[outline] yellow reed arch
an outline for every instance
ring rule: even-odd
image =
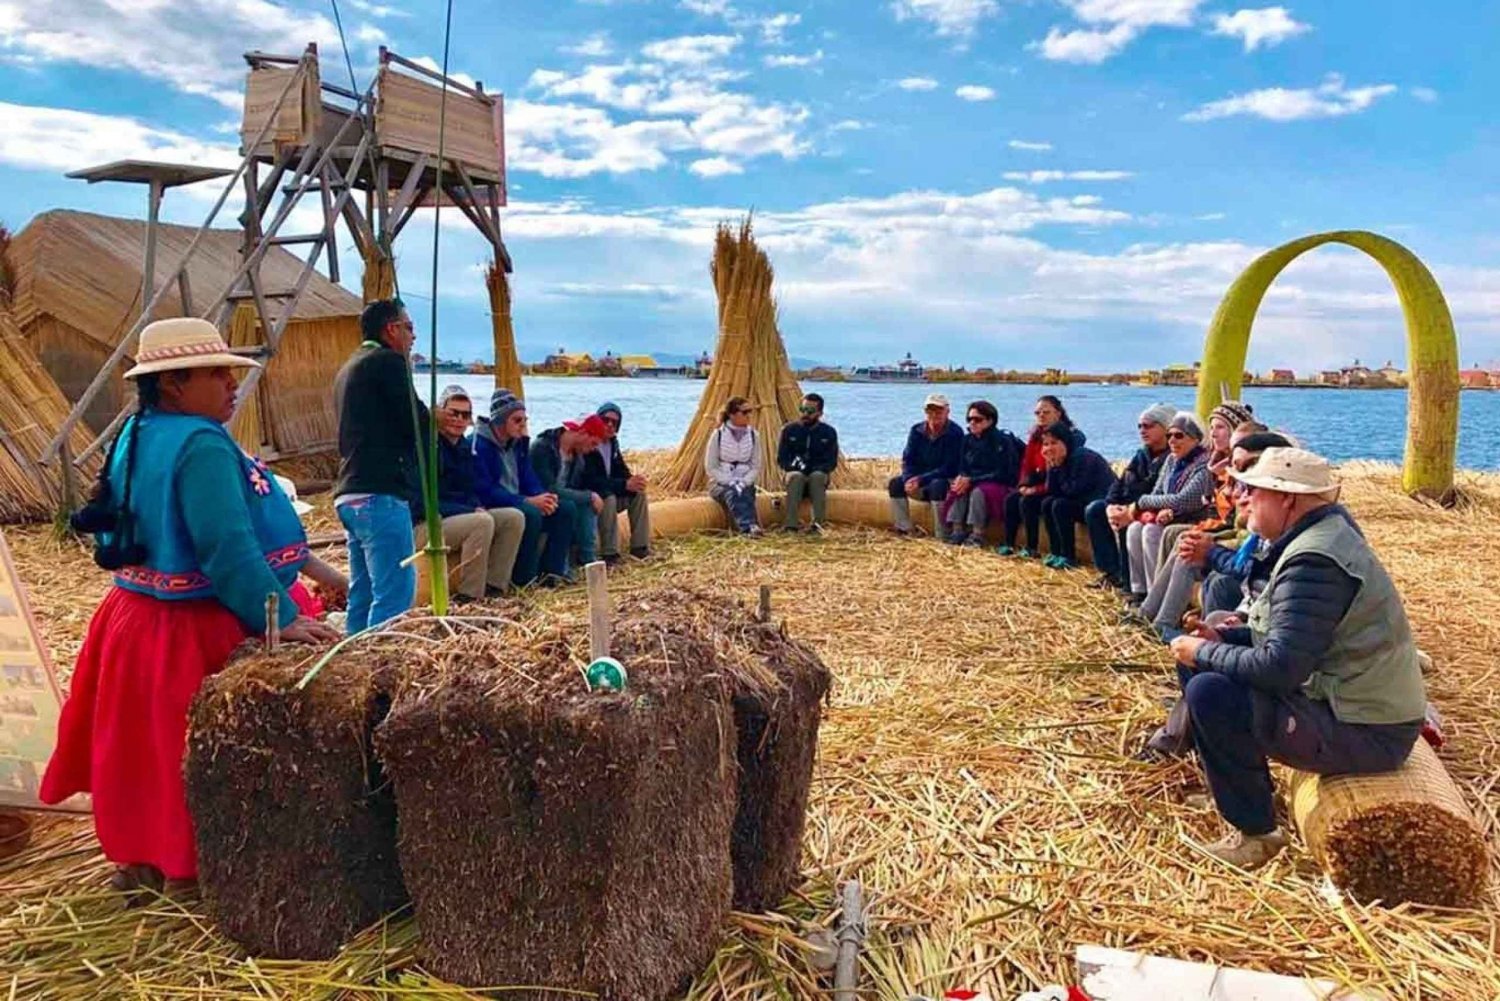
[[[1408,336],[1409,403],[1402,487],[1408,492],[1441,499],[1452,490],[1455,469],[1460,389],[1457,340],[1449,308],[1432,274],[1410,250],[1392,240],[1367,231],[1337,231],[1308,236],[1269,251],[1251,263],[1229,289],[1213,317],[1206,340],[1198,394],[1198,411],[1207,415],[1221,400],[1221,387],[1228,387],[1233,398],[1240,394],[1252,323],[1267,289],[1289,263],[1307,251],[1332,242],[1362,250],[1382,266],[1395,286],[1405,318]]]

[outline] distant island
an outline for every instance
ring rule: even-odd
[[[1040,385],[1198,386],[1202,363],[1176,363],[1161,368],[1121,373],[1082,373],[1055,367],[1033,372],[1013,369],[924,366],[909,354],[892,365],[856,366],[830,366],[795,358],[791,359],[797,378],[815,382],[878,383],[958,383]],[[539,363],[522,364],[526,374],[572,377],[657,378],[706,379],[713,365],[712,356],[630,354],[619,355],[609,352],[596,358],[585,352],[572,353],[560,348]],[[1274,368],[1266,372],[1244,372],[1244,386],[1288,388],[1329,388],[1374,390],[1407,388],[1408,374],[1389,361],[1381,368],[1372,368],[1355,359],[1352,365],[1302,374],[1288,368]],[[1500,364],[1463,369],[1459,375],[1463,390],[1500,389]],[[460,362],[439,359],[435,367],[440,372],[481,375],[493,374],[493,365],[484,361]],[[423,355],[413,355],[414,368],[426,372],[433,368]]]

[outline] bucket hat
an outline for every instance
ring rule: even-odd
[[[200,318],[176,318],[155,321],[147,325],[141,332],[134,366],[124,374],[125,378],[135,378],[142,375],[195,368],[235,367],[260,368],[259,362],[232,352],[214,325]]]
[[[1254,464],[1242,472],[1231,471],[1229,475],[1245,485],[1282,493],[1305,495],[1336,496],[1340,488],[1326,459],[1305,449],[1274,447],[1265,450]]]

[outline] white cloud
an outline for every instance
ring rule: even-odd
[[[1187,121],[1206,121],[1240,115],[1247,115],[1277,122],[1340,117],[1365,111],[1381,98],[1397,92],[1397,87],[1389,83],[1349,89],[1340,75],[1331,73],[1318,88],[1290,89],[1277,87],[1258,90],[1208,103],[1182,117]]]
[[[1132,172],[1116,170],[1079,170],[1073,171],[1051,170],[1036,170],[1027,172],[1006,172],[1003,179],[1031,184],[1040,184],[1060,181],[1105,182],[1124,180],[1134,176]]]
[[[1085,64],[1098,64],[1121,52],[1137,36],[1137,30],[1127,25],[1118,25],[1108,30],[1077,29],[1065,32],[1056,27],[1049,29],[1047,36],[1039,43],[1033,43],[1032,47],[1040,51],[1043,57],[1049,60]]]
[[[866,123],[853,119],[846,119],[838,122],[831,126],[830,130],[835,132],[850,131],[858,131],[863,130],[869,127]]]
[[[447,76],[453,81],[472,88],[478,86],[475,78],[466,73],[454,70],[450,60],[450,67]],[[432,57],[423,55],[413,58],[411,61],[435,73],[442,73],[441,63]]]
[[[1191,25],[1197,9],[1205,0],[1063,0],[1079,20],[1089,24],[1126,25],[1142,29],[1155,26],[1185,27]]]
[[[742,40],[737,36],[727,35],[697,35],[693,36],[681,36],[650,43],[642,47],[642,54],[651,59],[667,63],[701,66],[722,58],[730,53]]]
[[[938,81],[928,77],[907,77],[897,82],[898,88],[908,91],[930,91],[938,88]]]
[[[1088,64],[1098,64],[1121,52],[1144,31],[1154,27],[1188,27],[1193,23],[1197,10],[1205,0],[1063,0],[1078,20],[1089,27],[1067,30],[1057,26],[1050,28],[1045,38],[1028,46],[1048,60]]]
[[[369,23],[363,23],[358,26],[354,34],[356,40],[369,45],[379,45],[385,43],[388,39],[386,32],[377,26]]]
[[[699,160],[692,163],[689,168],[691,172],[701,177],[712,178],[729,175],[743,174],[743,167],[733,161],[723,157],[714,157]]]
[[[1054,146],[1048,142],[1043,142],[1019,140],[1010,140],[1008,143],[1009,148],[1020,151],[1037,152],[1051,152]]]
[[[767,55],[764,59],[765,65],[773,68],[796,67],[804,67],[817,64],[824,58],[824,53],[821,48],[812,53],[804,55]]]
[[[0,163],[24,169],[68,171],[122,159],[145,159],[228,167],[237,166],[240,160],[236,144],[206,142],[177,132],[152,126],[133,118],[65,109],[0,102],[0,118],[6,126],[0,130]]]
[[[578,178],[600,173],[618,174],[658,169],[670,162],[669,153],[693,149],[697,143],[685,123],[677,120],[643,120],[619,123],[602,110],[569,104],[556,105],[516,100],[507,104],[508,160],[514,170],[535,172],[547,177]]]
[[[1420,86],[1410,88],[1409,92],[1415,99],[1424,103],[1435,103],[1439,98],[1438,92],[1430,87]]]
[[[800,23],[802,19],[800,14],[782,12],[761,21],[762,40],[766,43],[779,45],[785,42],[785,30]]]
[[[992,100],[997,96],[995,90],[987,86],[967,84],[957,87],[954,93],[960,99],[971,102],[983,102]]]
[[[610,55],[612,51],[612,47],[608,34],[604,32],[597,32],[588,36],[577,44],[563,47],[559,50],[566,54],[581,56],[591,58],[599,58]]]
[[[1238,10],[1232,14],[1215,14],[1212,20],[1212,34],[1242,39],[1245,52],[1252,52],[1264,45],[1270,47],[1310,30],[1312,26],[1294,20],[1286,7],[1275,6],[1266,8]]]
[[[242,107],[241,91],[246,68],[241,55],[250,48],[292,55],[299,54],[308,42],[317,42],[325,53],[339,52],[339,37],[334,23],[324,15],[294,9],[268,0],[147,0],[133,4],[122,0],[73,0],[36,3],[25,0],[0,0],[0,50],[46,63],[74,64],[137,73],[187,94],[206,97],[236,111]]]
[[[351,7],[376,18],[388,18],[393,17],[408,18],[412,16],[409,12],[389,5],[373,3],[368,0],[348,0]]]
[[[1227,214],[1219,211],[1214,213],[1208,213],[1195,216],[1195,221],[1206,222],[1222,221],[1227,218]]]
[[[732,9],[727,0],[680,0],[678,7],[705,16],[723,16],[730,13]]]
[[[953,37],[963,40],[971,38],[976,32],[980,22],[998,12],[999,6],[995,0],[894,0],[891,6],[898,21],[919,20],[930,23],[938,36]]]

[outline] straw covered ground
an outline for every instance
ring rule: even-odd
[[[1034,985],[1071,980],[1073,949],[1086,942],[1329,979],[1397,998],[1492,999],[1500,996],[1494,852],[1490,893],[1480,910],[1448,913],[1368,908],[1338,901],[1300,844],[1253,876],[1215,866],[1199,848],[1221,832],[1192,766],[1153,767],[1129,758],[1162,715],[1171,677],[1165,651],[1119,625],[1112,599],[1084,587],[1088,577],[851,528],[822,537],[694,538],[663,545],[665,558],[615,576],[615,592],[663,582],[716,589],[753,602],[758,584],[772,584],[775,612],[794,636],[815,645],[834,674],[804,842],[805,883],[777,914],[733,916],[717,957],[692,990],[692,998],[809,998],[824,995],[803,942],[816,925],[832,922],[833,888],[845,878],[859,878],[874,896],[860,996],[893,1000],[964,986],[1006,999]],[[194,898],[126,913],[102,887],[107,871],[85,820],[47,820],[24,855],[0,865],[0,996],[64,998],[218,998],[471,997],[421,970],[414,924],[401,916],[373,928],[333,962],[300,964],[250,961],[217,935]],[[1500,476],[1464,475],[1467,507],[1446,512],[1403,497],[1395,467],[1362,465],[1346,469],[1347,499],[1403,591],[1420,642],[1438,665],[1429,682],[1451,739],[1441,755],[1493,843],[1500,800],[1500,537],[1487,528],[1500,513]],[[57,659],[66,667],[105,583],[80,549],[56,544],[42,528],[7,531]],[[848,485],[873,486],[891,472],[887,463],[855,462]],[[584,596],[577,590],[535,598],[543,607],[580,614]],[[313,535],[332,525],[321,499]],[[662,456],[644,456],[645,468],[664,468]]]

